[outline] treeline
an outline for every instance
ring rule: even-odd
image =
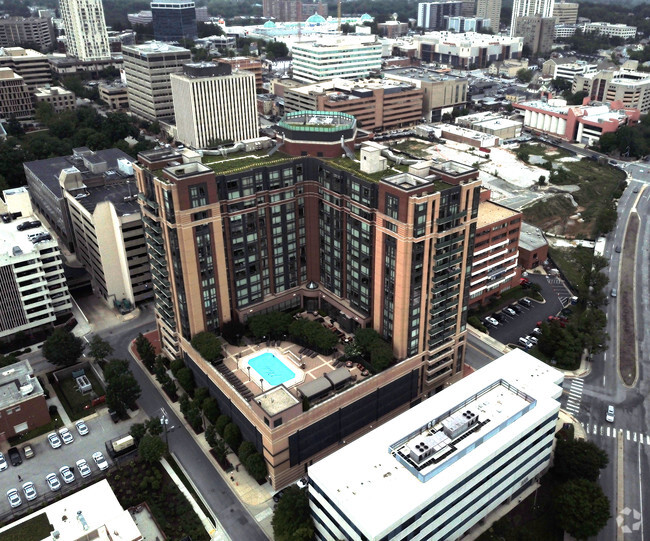
[[[600,139],[599,144],[600,151],[607,154],[617,153],[622,156],[629,156],[639,158],[650,154],[650,117],[646,114],[637,125],[631,126],[624,126],[618,129],[616,132],[603,134]]]

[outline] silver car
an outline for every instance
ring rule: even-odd
[[[62,443],[59,437],[56,432],[55,432],[48,434],[47,438],[52,448],[55,449],[61,447]]]
[[[60,490],[61,486],[60,482],[55,473],[51,473],[46,476],[46,481],[51,491],[56,491]]]
[[[90,476],[92,472],[85,459],[81,459],[76,462],[77,471],[78,470],[80,475],[85,478],[86,477]]]
[[[27,482],[23,484],[23,491],[27,500],[31,501],[37,498],[37,493],[34,484],[31,482]]]
[[[68,428],[64,427],[59,430],[59,435],[65,445],[66,445],[70,444],[74,442],[74,438],[72,434],[69,430]]]
[[[22,503],[22,501],[19,495],[17,490],[14,488],[11,489],[7,491],[7,496],[9,503],[12,508],[16,508],[20,506]]]
[[[64,466],[60,468],[59,472],[61,477],[66,484],[70,484],[70,483],[74,482],[75,478],[73,474],[68,466]]]

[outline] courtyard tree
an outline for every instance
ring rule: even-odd
[[[82,339],[75,336],[70,332],[62,328],[56,328],[53,332],[45,341],[42,349],[44,357],[53,364],[65,366],[73,365],[77,362],[83,351],[84,347]]]
[[[201,355],[207,362],[213,362],[223,357],[222,352],[222,344],[215,334],[207,331],[199,332],[191,339],[191,344]]]
[[[555,515],[558,525],[570,535],[579,540],[585,540],[598,534],[606,524],[610,517],[610,502],[599,485],[586,479],[574,479],[565,483],[558,489],[554,502]]]
[[[100,362],[105,360],[109,356],[113,353],[113,348],[108,342],[103,339],[98,335],[93,335],[89,343],[89,354],[96,360]]]

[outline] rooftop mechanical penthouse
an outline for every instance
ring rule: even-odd
[[[142,152],[135,166],[152,267],[158,327],[165,353],[182,356],[193,371],[198,384],[208,386],[224,412],[236,421],[245,437],[264,453],[273,485],[279,487],[305,474],[307,465],[328,454],[376,422],[382,422],[462,376],[469,277],[480,192],[477,170],[452,164],[398,163],[384,146],[367,142],[354,154],[348,131],[357,129],[347,122],[287,124],[279,149],[265,150],[269,140],[247,140],[212,156],[168,149]],[[325,312],[329,320],[347,334],[360,327],[373,327],[391,344],[397,363],[381,373],[361,379],[322,355],[300,367],[295,352],[285,344],[262,370],[283,371],[277,361],[290,368],[295,377],[273,388],[244,357],[212,367],[190,344],[191,337],[204,330],[215,332],[232,320],[245,321],[253,314],[297,308]],[[311,409],[303,411],[300,397],[311,396]],[[328,158],[333,145],[339,147],[338,158]],[[336,128],[345,132],[335,137],[329,137]]]

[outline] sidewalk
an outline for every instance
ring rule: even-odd
[[[268,482],[260,486],[244,469],[235,453],[231,452],[227,455],[228,461],[232,464],[234,469],[228,473],[224,471],[210,452],[211,449],[203,434],[197,435],[181,413],[179,402],[174,403],[170,402],[153,375],[143,366],[143,372],[157,388],[169,408],[173,410],[190,435],[212,463],[215,471],[229,484],[231,489],[251,516],[269,539],[273,540],[273,529],[271,523],[274,503],[272,497],[275,492]],[[136,361],[140,362],[134,347],[134,341],[129,346],[129,352]],[[151,340],[153,334],[157,334],[155,330],[145,335]],[[223,527],[217,521],[217,531],[223,531]]]

